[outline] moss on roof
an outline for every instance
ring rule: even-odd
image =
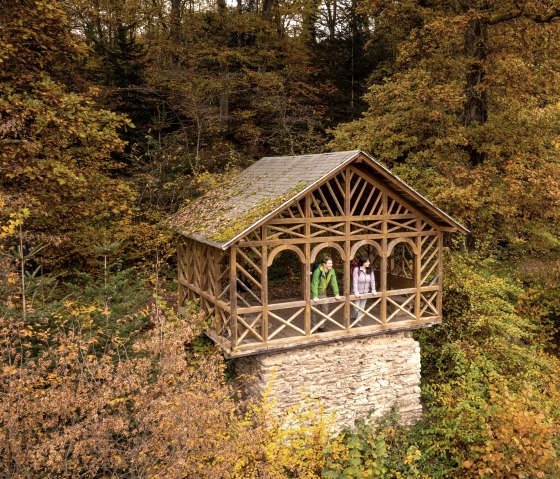
[[[195,237],[199,234],[217,245],[224,243],[234,238],[260,220],[305,189],[312,181],[300,181],[286,193],[272,197],[263,198],[259,189],[255,189],[250,196],[236,182],[236,178],[233,178],[210,191],[199,198],[194,200],[170,218],[169,224],[171,228],[184,235]],[[255,202],[250,207],[236,211],[235,198],[243,194],[245,201],[255,196]]]
[[[285,157],[269,157],[263,158],[236,176],[229,179],[204,195],[188,204],[169,219],[169,225],[176,231],[197,240],[219,247],[223,246],[291,199],[308,186],[321,179],[346,161],[356,156],[357,151]]]

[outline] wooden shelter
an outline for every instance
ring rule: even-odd
[[[208,318],[207,335],[222,347],[228,356],[233,357],[339,339],[360,337],[426,327],[442,321],[442,263],[443,233],[468,231],[361,150],[311,155],[263,158],[242,172],[229,184],[217,188],[177,213],[172,220],[173,228],[180,234],[178,242],[179,294],[180,308],[188,301],[197,302]],[[319,301],[330,304],[330,311],[324,314],[310,295],[311,268],[326,252],[333,256],[342,296],[339,301],[332,296]],[[375,271],[378,292],[360,296],[368,300],[364,308],[359,308],[359,318],[352,321],[350,313],[357,298],[351,294],[351,260],[359,255],[369,255]],[[312,326],[312,314],[321,319],[318,325]]]

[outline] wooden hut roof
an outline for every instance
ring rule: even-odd
[[[242,172],[226,184],[211,191],[176,213],[170,220],[171,227],[179,233],[196,240],[225,250],[243,236],[294,201],[300,198],[348,164],[361,157],[367,163],[374,179],[385,184],[445,230],[467,232],[468,230],[413,189],[368,155],[360,150],[295,156],[264,157]]]

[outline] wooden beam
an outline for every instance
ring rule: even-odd
[[[178,274],[178,279],[182,278],[184,275],[184,265],[183,267],[184,253],[183,243],[184,239],[182,237],[178,237],[176,242],[177,246],[177,252]],[[180,308],[184,308],[185,296],[185,288],[183,284],[178,280],[178,307]]]
[[[261,290],[261,302],[263,307],[262,314],[262,329],[261,333],[265,344],[268,340],[268,335],[269,331],[268,320],[269,313],[268,312],[268,258],[267,235],[267,226],[265,223],[262,227],[262,232],[263,244],[261,252],[261,281],[262,285]]]
[[[409,210],[413,212],[420,217],[427,223],[437,230],[441,230],[443,227],[435,223],[423,213],[416,208],[410,205],[408,201],[402,197],[395,191],[388,188],[368,175],[368,174],[361,171],[354,167],[350,166],[353,172],[357,174],[366,180],[373,184],[387,195],[389,195],[394,199],[400,203],[405,205]],[[388,209],[384,209],[384,214],[388,214]]]
[[[330,182],[327,182],[326,185],[330,193],[332,198],[335,202],[339,212],[340,212],[340,216],[344,216],[345,214],[344,208],[340,204],[332,187]]]
[[[348,219],[351,214],[351,191],[350,180],[351,172],[349,168],[345,170],[344,181],[344,204],[345,226],[345,238],[344,247],[346,259],[344,263],[344,296],[346,297],[345,302],[343,319],[344,327],[348,332],[350,329],[350,303],[351,287],[352,283],[350,263],[351,243],[351,236],[350,232],[351,228],[350,220]]]
[[[230,350],[235,350],[237,346],[237,270],[237,248],[235,245],[230,248],[230,276],[229,280],[230,284],[230,308],[229,310],[231,315],[230,319],[231,341]]]
[[[386,324],[369,326],[358,329],[352,329],[351,335],[344,331],[325,332],[318,335],[294,337],[271,340],[266,344],[256,343],[241,345],[233,352],[226,352],[229,358],[245,356],[267,352],[287,350],[296,347],[307,347],[313,345],[323,344],[336,341],[375,336],[398,332],[414,330],[432,326],[441,323],[441,316],[436,316],[416,321],[405,321]]]
[[[415,241],[417,252],[414,257],[414,272],[413,270],[415,285],[417,289],[414,308],[415,315],[416,319],[420,319],[420,311],[421,293],[420,291],[422,275],[421,259],[422,247],[422,238],[420,234],[416,237]],[[417,218],[416,223],[416,228],[419,232],[421,229],[421,220]]]
[[[374,215],[350,215],[346,218],[352,221],[375,221],[384,219],[397,220],[417,219],[416,215],[412,213],[406,214]],[[267,225],[302,225],[305,219],[296,218],[276,218],[267,223]],[[335,223],[341,220],[341,216],[311,217],[312,223]]]
[[[267,246],[278,246],[286,244],[290,244],[294,245],[299,244],[304,244],[309,241],[315,244],[329,242],[339,242],[344,241],[344,234],[337,236],[314,236],[310,238],[287,239],[273,240],[267,240]],[[352,240],[371,239],[381,239],[385,237],[389,239],[408,238],[415,238],[418,234],[418,232],[407,232],[405,233],[392,233],[382,234],[352,235]],[[251,246],[261,246],[262,242],[245,242],[242,247]],[[432,232],[422,232],[422,236],[438,236],[437,230]],[[338,220],[342,219],[338,216]]]
[[[229,312],[230,308],[230,305],[220,300],[216,299],[210,294],[202,290],[194,284],[187,283],[186,280],[180,279],[179,282],[188,289],[192,291],[201,297],[215,304],[221,308]]]
[[[247,255],[243,250],[243,248],[239,248],[237,251],[240,256],[253,267],[253,268],[258,274],[262,275],[262,267],[256,265]]]
[[[380,286],[382,295],[382,299],[380,307],[380,317],[384,325],[387,321],[387,272],[388,262],[387,254],[388,250],[387,229],[387,221],[385,218],[382,223],[382,235],[381,240],[382,254],[380,260]],[[382,193],[382,213],[386,215],[387,209],[387,197],[385,193]]]
[[[439,315],[442,315],[443,310],[442,306],[443,288],[443,233],[440,233],[438,239],[438,282],[437,287],[438,285],[437,306],[436,306]]]
[[[310,336],[311,312],[311,292],[310,288],[311,280],[311,246],[310,242],[311,230],[310,222],[311,214],[311,199],[309,194],[305,198],[305,233],[307,240],[304,246],[305,250],[304,276],[303,280],[304,286],[304,295],[303,295],[305,303],[304,324],[305,335]]]

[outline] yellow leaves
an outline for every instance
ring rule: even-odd
[[[12,365],[7,365],[2,368],[4,374],[12,376],[18,374],[18,369],[16,366]]]
[[[11,235],[16,234],[18,228],[24,224],[25,219],[29,218],[30,214],[30,210],[27,208],[22,208],[16,212],[10,214],[7,221],[7,224],[1,225],[0,230],[0,238],[5,238]],[[5,201],[0,196],[0,211],[5,205]]]
[[[103,313],[103,309],[93,304],[77,304],[76,302],[69,300],[64,301],[64,306],[68,314],[75,317],[89,318],[92,314],[100,312]]]

